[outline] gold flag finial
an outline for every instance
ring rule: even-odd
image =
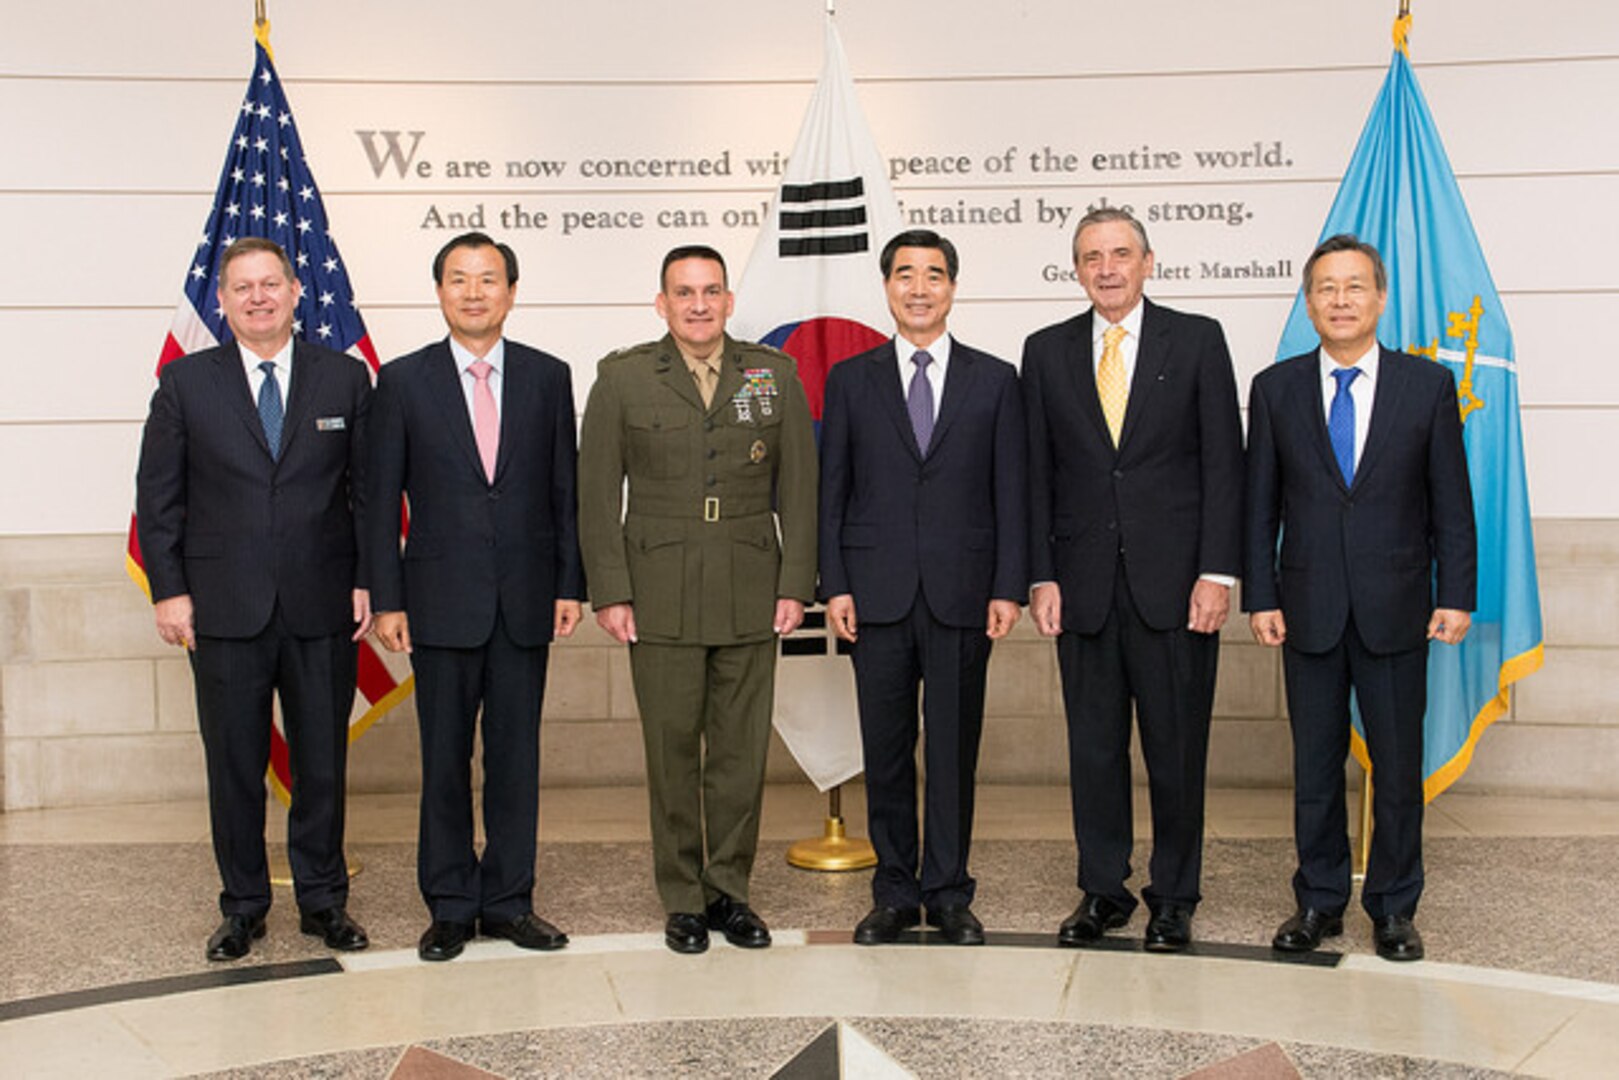
[[[1393,39],[1395,47],[1409,59],[1408,40],[1412,24],[1412,17],[1410,13],[1410,0],[1401,0],[1399,14],[1393,25]]]
[[[273,52],[270,42],[270,22],[266,13],[266,0],[255,0],[255,15],[254,32],[256,40],[263,48],[273,62]]]

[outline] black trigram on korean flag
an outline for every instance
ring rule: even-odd
[[[779,253],[782,258],[849,254],[869,251],[870,243],[864,179],[858,176],[845,180],[823,181],[806,184],[785,184],[781,187],[779,226]]]

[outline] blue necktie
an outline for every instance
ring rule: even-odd
[[[273,459],[278,460],[283,427],[284,413],[282,397],[275,375],[275,365],[273,361],[263,361],[258,366],[265,376],[258,396],[257,407],[268,445]]]
[[[907,408],[920,452],[925,456],[928,451],[934,424],[933,391],[925,369],[932,359],[929,353],[924,350],[919,350],[912,355],[916,370],[910,382],[907,397]]]
[[[1356,377],[1361,374],[1360,368],[1335,369],[1331,373],[1338,385],[1331,403],[1327,422],[1329,438],[1346,486],[1352,485],[1355,469],[1355,430],[1356,426],[1355,405],[1349,389]]]

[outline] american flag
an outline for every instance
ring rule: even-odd
[[[186,274],[182,296],[158,359],[157,370],[174,358],[227,341],[231,333],[217,301],[219,258],[230,243],[243,236],[267,237],[281,245],[293,261],[303,289],[292,332],[305,340],[365,359],[374,373],[380,364],[355,301],[348,275],[328,226],[327,217],[269,50],[267,24],[259,25],[254,70],[240,108],[212,206]],[[369,640],[360,642],[357,686],[366,708],[350,720],[351,741],[411,692],[412,680],[396,681]],[[290,795],[291,776],[286,743],[279,728],[273,731],[269,781],[284,802]],[[149,593],[133,519],[128,536],[127,567],[132,577]]]

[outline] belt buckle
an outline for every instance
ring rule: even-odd
[[[708,523],[720,521],[720,499],[714,495],[704,498],[703,509],[703,520]]]

